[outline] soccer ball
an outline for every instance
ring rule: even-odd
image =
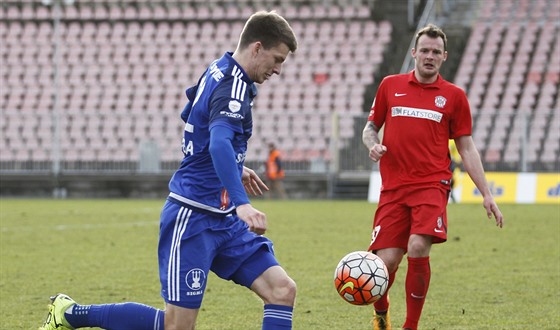
[[[358,305],[368,305],[373,303],[382,297],[388,288],[389,274],[385,264],[378,256],[372,253],[364,251],[356,251],[348,254],[342,258],[335,269],[334,282],[336,290],[343,299],[351,304]]]

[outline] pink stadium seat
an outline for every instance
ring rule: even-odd
[[[94,10],[93,6],[87,5],[83,6],[80,6],[79,9],[79,18],[83,20],[89,20],[93,18],[94,18]]]
[[[138,13],[137,8],[136,8],[132,6],[126,6],[124,9],[122,14],[124,19],[134,20],[138,18]]]
[[[155,6],[152,11],[152,17],[155,19],[159,20],[163,20],[168,18],[168,10],[166,7],[162,6]]]
[[[340,6],[334,5],[332,5],[327,7],[327,17],[331,19],[338,19],[342,17],[342,10]]]
[[[201,6],[195,9],[196,14],[196,18],[202,20],[206,20],[210,19],[211,15],[210,8],[207,6]]]

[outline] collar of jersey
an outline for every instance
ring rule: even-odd
[[[415,76],[415,70],[413,70],[409,73],[408,78],[408,83],[416,85],[422,88],[432,88],[439,89],[441,84],[443,80],[440,74],[438,72],[438,76],[436,80],[436,81],[430,84],[423,84],[418,81]]]

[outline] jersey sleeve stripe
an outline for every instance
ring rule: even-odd
[[[235,99],[236,97],[236,93],[238,81],[239,80],[234,78],[233,81],[231,92],[231,98]]]
[[[234,66],[233,70],[232,71],[233,76],[239,78],[240,80],[243,76],[243,74],[240,68],[239,70],[239,67],[235,66]]]
[[[247,87],[247,83],[238,78],[234,78],[233,81],[231,93],[231,97],[234,99],[241,100],[239,101],[244,101],[244,98]]]
[[[247,83],[241,79],[243,77],[243,73],[241,69],[239,67],[235,66],[234,66],[232,70],[232,74],[234,78],[232,89],[231,97],[238,100],[242,101],[244,100],[244,96],[247,88]]]
[[[241,101],[244,101],[244,97],[246,92],[247,84],[244,82],[240,80],[242,84],[241,83],[242,87],[240,98]]]

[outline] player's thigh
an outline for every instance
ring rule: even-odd
[[[220,220],[210,218],[206,215],[191,210],[185,207],[168,202],[162,213],[162,220],[160,226],[160,237],[158,250],[159,270],[161,285],[161,294],[166,303],[192,309],[200,308],[207,282],[210,266],[215,254],[216,241],[222,241],[226,239],[227,231],[223,230],[204,230]]]
[[[402,203],[402,197],[399,191],[390,191],[386,192],[382,192],[380,202],[376,211],[374,221],[374,227],[372,233],[372,240],[368,250],[375,251],[386,248],[400,248],[406,251],[407,244],[410,231],[410,212],[408,207]]]
[[[250,288],[263,300],[265,304],[275,304],[293,306],[295,300],[296,290],[296,283],[290,278],[286,272],[281,266],[277,265],[269,268],[258,277],[253,283]]]
[[[231,280],[235,283],[250,288],[254,280],[271,267],[279,264],[274,255],[272,242],[266,237],[249,231],[246,223],[236,217],[232,217],[232,223],[230,231],[232,235],[228,241],[221,245],[219,250],[213,260],[211,270],[219,277],[226,280]]]
[[[195,328],[196,320],[199,309],[191,309],[173,305],[171,304],[166,304],[164,326],[165,330],[194,330]]]
[[[224,279],[231,280],[252,290],[266,303],[286,305],[293,305],[296,287],[294,282],[279,264],[274,255],[272,247],[272,242],[263,236],[257,235],[251,232],[246,232],[242,235],[240,240],[233,240],[226,250],[223,251],[215,258],[212,270],[220,277]],[[241,260],[241,264],[236,264]]]
[[[446,210],[448,199],[448,190],[435,187],[433,188],[427,188],[417,191],[412,195],[411,210],[412,219],[411,234],[426,235],[431,236],[433,243],[440,243],[446,241],[447,237],[447,214]]]

